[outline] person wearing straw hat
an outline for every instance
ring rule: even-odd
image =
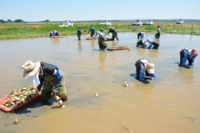
[[[55,65],[44,62],[35,62],[35,63],[30,60],[28,60],[22,65],[23,71],[23,77],[27,78],[32,81],[34,86],[38,88],[39,92],[41,90],[41,99],[45,101],[49,101],[47,100],[52,97],[52,93],[58,95],[61,99],[63,101],[67,101],[67,93],[65,83],[65,78],[64,73],[62,73],[59,67]],[[40,89],[42,88],[42,90]]]
[[[96,32],[95,38],[98,34],[99,37],[98,38],[99,49],[103,51],[105,50],[106,47],[107,49],[107,44],[105,42],[105,38],[104,29],[102,28],[101,27],[100,32]]]
[[[185,48],[187,49],[182,49],[180,52],[180,62],[179,66],[182,67],[184,67],[187,60],[188,60],[189,64],[187,65],[192,66],[193,66],[195,58],[196,58],[197,55],[198,57],[198,52],[196,48],[190,49],[192,48]]]
[[[138,39],[143,40],[145,36],[145,32],[140,32],[137,34],[138,40],[140,40]]]
[[[151,78],[149,79],[154,80],[156,78],[155,71],[155,65],[151,62],[146,59],[142,58],[144,59],[141,59],[137,60],[135,64],[136,68],[136,79],[141,80],[139,81],[144,81],[146,77],[147,78]]]

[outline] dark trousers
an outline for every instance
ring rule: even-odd
[[[136,79],[140,79],[140,70],[141,72],[140,60],[137,60],[135,64],[136,68]],[[148,72],[146,70],[145,72],[146,76],[150,76]]]
[[[155,36],[156,39],[159,39],[160,35],[160,33],[157,33]]]
[[[153,48],[151,49],[158,49],[159,45],[159,43],[157,42],[152,42]]]
[[[103,41],[98,41],[100,50],[105,50],[103,49],[107,48],[107,44]]]
[[[142,40],[140,40],[136,43],[136,47],[139,47],[141,45],[142,47]]]
[[[91,32],[90,36],[93,37],[95,33],[94,31],[92,32]]]
[[[184,56],[184,49],[180,51],[180,65],[182,63]],[[188,57],[187,58],[187,59],[189,63],[190,66],[192,63],[192,59]]]
[[[81,34],[79,33],[77,34],[78,40],[81,40]]]
[[[139,38],[142,34],[140,32],[137,34],[138,38],[139,40]]]
[[[113,33],[112,35],[112,39],[113,41],[116,37],[117,40],[119,40],[117,34]]]

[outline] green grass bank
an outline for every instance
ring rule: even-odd
[[[51,24],[53,23],[45,24],[40,23],[42,24],[37,23],[31,24],[27,23],[19,24],[0,24],[0,39],[10,39],[27,38],[44,37],[48,37],[51,30],[54,29],[58,31],[60,36],[71,35],[76,35],[77,30],[79,26],[83,29],[82,30],[83,34],[88,34],[88,31],[90,27],[90,24],[94,24],[95,29],[99,31],[100,28],[104,28],[106,33],[108,31],[110,27],[114,28],[119,32],[141,32],[156,33],[157,29],[157,26],[160,25],[161,27],[161,33],[185,34],[200,35],[200,23],[186,23],[179,25],[177,25],[173,23],[167,22],[163,22],[155,23],[154,25],[150,26],[131,26],[131,23],[125,22],[120,22],[112,23],[112,26],[106,26],[91,22],[91,23],[75,23],[73,27],[59,27],[58,24]],[[86,30],[86,32],[83,31]]]

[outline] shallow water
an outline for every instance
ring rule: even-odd
[[[53,106],[42,105],[40,100],[34,102],[12,113],[5,113],[0,110],[0,133],[6,133],[10,132],[19,133],[45,133],[66,132],[75,133],[80,132],[111,133],[157,133],[186,133],[190,132],[195,133],[200,133],[200,60],[198,56],[195,60],[194,66],[189,69],[178,67],[180,50],[184,48],[194,47],[200,50],[200,36],[169,34],[162,34],[160,38],[160,46],[158,50],[149,50],[136,48],[137,37],[137,33],[119,33],[119,37],[120,41],[106,42],[108,46],[121,45],[125,45],[129,46],[131,51],[99,51],[97,40],[93,41],[84,40],[87,36],[82,36],[82,41],[77,41],[77,36],[64,36],[64,38],[55,39],[45,38],[10,40],[1,40],[0,43],[0,71],[2,78],[0,78],[0,93],[1,97],[15,89],[26,86],[30,84],[26,79],[22,78],[22,65],[26,60],[30,59],[35,62],[40,61],[57,64],[66,75],[66,84],[69,100],[65,104],[66,108],[56,108],[58,104],[52,98]],[[155,81],[150,81],[149,84],[144,84],[135,79],[135,61],[141,58],[146,58],[155,63],[157,77]],[[18,125],[13,124],[15,117],[20,121]],[[128,82],[128,87],[123,87],[123,81]],[[146,34],[146,37],[153,38],[154,34]],[[98,98],[94,95],[98,93]]]

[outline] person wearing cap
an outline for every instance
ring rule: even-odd
[[[95,34],[95,29],[93,25],[92,24],[88,32],[88,33],[91,32],[90,35],[90,37],[93,37]]]
[[[50,33],[49,37],[55,36],[59,36],[58,32],[56,30],[52,30]]]
[[[135,64],[136,68],[136,79],[141,80],[139,81],[144,81],[146,77],[147,78],[151,78],[149,79],[154,80],[156,78],[155,71],[155,65],[151,62],[146,59],[142,58],[144,59],[141,59],[137,60]]]
[[[187,49],[182,49],[180,52],[180,62],[179,66],[182,67],[184,67],[187,60],[188,60],[189,64],[189,66],[192,66],[194,63],[194,61],[196,57],[198,54],[198,52],[196,48],[190,49],[192,48],[185,48]]]
[[[148,38],[146,39],[140,40],[136,43],[136,47],[141,47],[145,49],[158,49],[159,45],[159,43],[155,41],[151,40],[153,39]]]
[[[156,39],[159,39],[161,32],[160,26],[157,27],[157,32],[155,36]]]
[[[104,29],[102,28],[101,27],[100,32],[96,32],[95,38],[98,34],[98,39],[99,49],[103,51],[104,51],[105,48],[107,48],[107,44],[105,42],[105,38]]]
[[[137,34],[138,40],[140,40],[138,39],[143,40],[145,36],[145,32],[140,32]]]
[[[78,27],[77,34],[78,40],[81,40],[81,36],[82,32],[81,27]]]
[[[118,37],[118,35],[115,29],[111,28],[110,28],[108,32],[107,33],[107,34],[112,33],[112,38],[110,39],[114,41],[115,37],[118,41],[119,40]]]
[[[65,83],[65,78],[64,73],[62,73],[59,67],[53,64],[51,64],[44,62],[37,62],[33,63],[31,60],[27,60],[22,66],[23,70],[23,77],[27,78],[32,81],[34,86],[40,91],[41,90],[41,96],[40,94],[41,99],[48,102],[48,99],[51,98],[52,94],[52,93],[58,95],[61,99],[63,101],[67,101],[67,93]],[[42,88],[42,90],[40,89]]]

